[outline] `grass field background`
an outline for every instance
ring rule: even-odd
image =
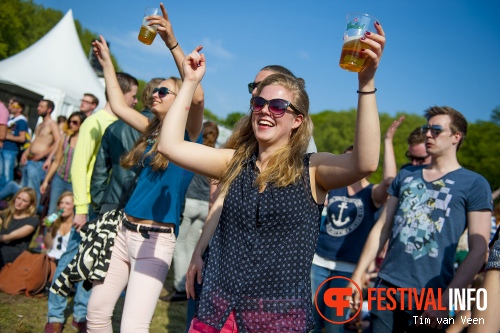
[[[8,295],[0,292],[0,333],[39,333],[44,332],[44,328],[47,318],[47,296],[36,297],[30,298],[23,295]],[[179,302],[169,303],[158,300],[153,319],[150,328],[150,333],[182,333],[185,331],[186,323],[187,302]],[[113,332],[119,332],[119,330],[124,298],[120,298],[116,305],[113,320]],[[72,318],[72,297],[70,297],[66,313],[67,318],[63,332],[67,333],[71,332],[75,332],[71,326]],[[173,269],[170,270],[161,295],[166,295],[172,291],[173,279]]]

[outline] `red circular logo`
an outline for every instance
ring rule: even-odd
[[[361,305],[363,301],[362,296],[361,288],[352,280],[346,277],[342,276],[335,276],[325,280],[318,288],[315,294],[314,301],[318,312],[323,319],[333,324],[344,324],[349,322],[353,320],[360,313],[361,309]],[[360,305],[356,313],[348,319],[344,321],[337,322],[332,320],[328,318],[322,313],[318,307],[318,301],[317,303],[318,294],[324,284],[333,279],[342,279],[347,280],[353,284],[356,288],[360,296]],[[348,301],[344,299],[344,296],[352,295],[352,290],[347,287],[342,288],[331,288],[327,289],[323,295],[323,298],[325,302],[325,306],[331,307],[339,309],[343,312],[345,308],[350,308],[350,305]]]

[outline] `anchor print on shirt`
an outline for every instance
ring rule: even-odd
[[[350,233],[358,227],[363,219],[364,213],[364,207],[361,200],[357,198],[351,198],[340,196],[333,196],[328,199],[328,212],[329,218],[326,224],[326,231],[330,236],[339,237],[344,236]]]

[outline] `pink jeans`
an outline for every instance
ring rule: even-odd
[[[199,318],[194,317],[191,323],[188,333],[238,333],[238,329],[236,324],[236,320],[234,311],[232,311],[221,330],[219,330],[202,322],[197,319]]]
[[[127,229],[120,223],[114,246],[108,271],[105,280],[94,282],[87,310],[87,333],[100,332],[112,333],[112,316],[115,305],[123,290],[127,288],[122,316],[120,332],[149,332],[149,326],[161,291],[172,260],[175,244],[175,233],[149,233],[150,239],[144,238],[141,234]]]

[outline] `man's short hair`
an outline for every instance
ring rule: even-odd
[[[53,101],[46,99],[42,99],[42,101],[46,103],[48,108],[52,110],[49,112],[51,112],[55,109],[55,105]]]
[[[134,86],[138,86],[138,82],[137,79],[129,74],[121,72],[117,72],[119,73],[116,73],[117,79],[121,90],[123,94],[125,94],[131,91]],[[105,92],[106,100],[109,100],[107,93],[107,89]]]
[[[90,93],[84,93],[84,96],[87,96],[91,98],[92,102],[92,103],[96,104],[96,107],[99,103],[99,102],[98,98],[94,95]]]
[[[458,111],[450,107],[446,106],[439,107],[435,106],[429,108],[425,111],[424,116],[427,120],[435,116],[442,115],[448,115],[451,121],[450,124],[450,130],[454,133],[461,133],[461,138],[457,146],[457,152],[465,139],[467,132],[468,125],[466,120],[464,116]]]
[[[407,139],[407,141],[408,145],[412,146],[424,143],[426,138],[425,133],[423,132],[421,127],[419,126],[411,132]]]

